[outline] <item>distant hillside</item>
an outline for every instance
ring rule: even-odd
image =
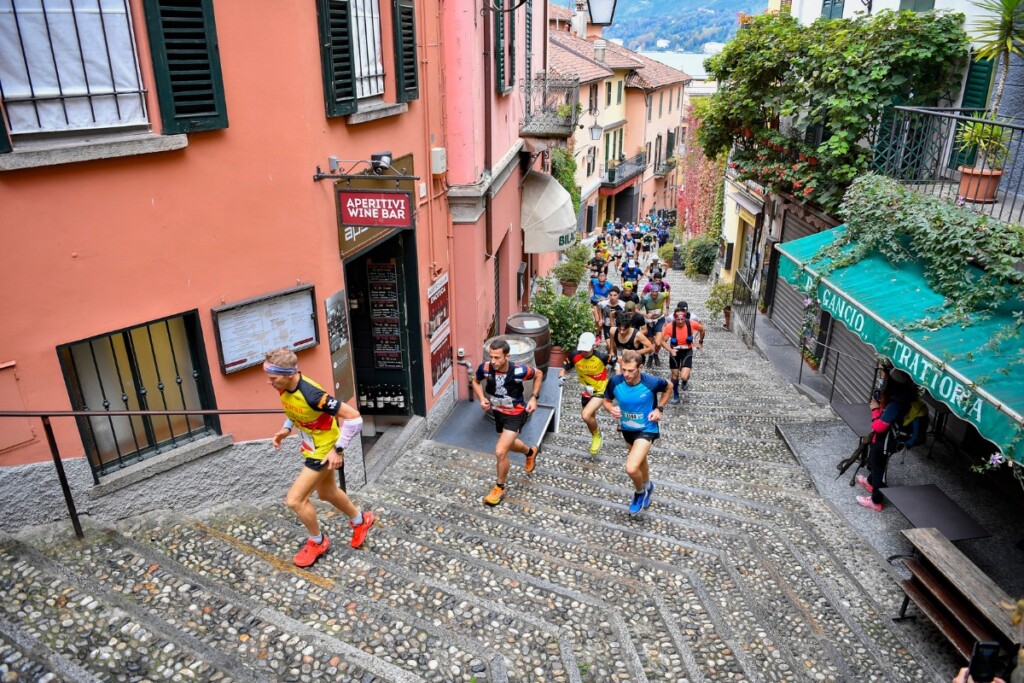
[[[621,39],[628,48],[635,50],[651,50],[660,49],[698,53],[705,42],[726,42],[735,35],[738,25],[737,13],[762,13],[767,5],[766,0],[702,0],[698,2],[682,0],[618,0],[613,25],[607,28],[603,34],[608,38]],[[660,40],[669,41],[668,47],[660,47],[656,44]],[[568,5],[564,0],[556,0],[556,5]]]

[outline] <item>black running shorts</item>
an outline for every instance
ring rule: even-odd
[[[692,368],[693,356],[693,348],[677,348],[670,358],[669,361],[669,368],[675,370],[685,368]]]
[[[529,418],[530,414],[524,411],[518,414],[511,415],[496,411],[492,411],[495,422],[496,432],[500,434],[505,430],[513,431],[518,434],[522,429]]]
[[[623,429],[622,433],[625,440],[628,445],[632,446],[637,439],[643,439],[652,443],[659,438],[659,433],[655,432],[627,431]]]

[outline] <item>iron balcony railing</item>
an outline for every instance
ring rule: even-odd
[[[621,185],[631,179],[644,172],[647,167],[646,153],[641,152],[633,157],[623,159],[613,166],[609,165],[609,167],[601,166],[599,170],[602,186],[611,187],[616,187]]]
[[[987,215],[1006,223],[1019,223],[1024,215],[1024,156],[1020,153],[1024,137],[1024,127],[1006,118],[991,118],[988,111],[975,109],[900,107],[883,119],[874,138],[872,169],[878,173],[896,179],[915,191],[944,198],[968,210]],[[972,132],[989,144],[987,148],[963,143]]]
[[[571,137],[576,129],[581,113],[579,101],[579,79],[551,78],[543,72],[524,84],[528,106],[520,128],[520,136],[558,138],[563,139]]]
[[[654,173],[657,176],[665,176],[676,166],[676,162],[672,157],[663,161],[656,166]]]

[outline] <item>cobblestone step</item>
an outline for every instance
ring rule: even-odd
[[[836,608],[837,594],[833,586],[818,580],[816,564],[801,556],[785,535],[769,529],[759,529],[762,523],[748,517],[703,512],[691,503],[675,503],[673,484],[665,484],[666,506],[657,494],[660,519],[663,506],[669,518],[647,523],[644,528],[657,526],[661,537],[715,546],[737,528],[758,539],[756,548],[734,543],[723,549],[746,577],[753,577],[757,594],[767,601],[762,606],[763,612],[790,626],[779,635],[798,656],[800,661],[816,662],[827,680],[850,680],[846,674],[851,670],[860,674],[877,675],[880,663],[859,651],[856,644],[866,632],[860,623],[847,624]],[[609,480],[602,487],[600,473],[592,469],[581,473],[571,494],[557,488],[558,481],[546,481],[540,464],[530,482],[517,491],[518,486],[509,489],[512,506],[530,510],[543,509],[556,526],[573,526],[564,516],[569,510],[575,517],[588,520],[608,517],[611,509],[625,507],[602,500],[622,485],[614,483],[624,478],[620,471],[608,472]],[[605,547],[628,547],[640,542],[623,537],[615,540],[605,539]],[[877,631],[877,619],[885,619],[872,608],[865,617],[863,625]],[[816,559],[828,561],[832,573],[844,571],[819,551]],[[889,632],[887,644],[899,657],[900,648]],[[458,471],[473,471],[472,463],[462,463]],[[445,496],[445,491],[431,489],[431,496]],[[479,468],[479,477],[488,477],[489,469]],[[783,558],[781,566],[764,558]],[[425,487],[430,483],[419,479],[415,485]],[[530,520],[534,527],[543,523],[539,520]],[[806,526],[794,531],[806,534]],[[846,587],[853,582],[843,576]],[[473,483],[466,486],[472,492]],[[829,660],[835,663],[830,669]]]
[[[465,669],[470,680],[475,676],[478,682],[504,679],[502,662],[492,666],[494,656],[478,648],[467,649],[453,641],[450,633],[422,619],[413,612],[382,604],[379,595],[366,597],[348,592],[334,580],[318,573],[293,567],[278,547],[275,554],[260,550],[201,521],[187,521],[155,528],[142,528],[133,532],[157,546],[170,557],[209,580],[227,584],[271,609],[303,622],[308,627],[361,649],[368,654],[414,673],[426,680],[456,680],[452,668]],[[250,519],[258,519],[263,512],[253,508],[243,508],[221,518],[224,526],[246,525]],[[372,583],[378,578],[365,573],[362,581]]]
[[[508,600],[526,609],[535,604],[542,611],[561,610],[560,621],[570,621],[574,636],[583,646],[598,634],[595,626],[607,627],[618,622],[627,633],[647,680],[697,681],[709,675],[735,681],[746,679],[720,629],[701,603],[700,590],[692,585],[691,578],[674,570],[671,583],[672,597],[667,600],[659,589],[634,573],[608,572],[580,541],[572,540],[574,560],[546,553],[552,536],[524,527],[513,527],[502,521],[489,524],[486,515],[430,497],[425,497],[396,488],[377,491],[375,498],[391,533],[405,534],[421,547],[428,564],[474,567],[459,576],[462,581],[481,570],[509,578]],[[669,601],[679,601],[687,607],[684,612],[675,611]],[[506,541],[511,533],[518,539],[514,547]],[[703,661],[698,663],[694,651],[701,649]],[[501,536],[491,536],[481,529],[496,531]],[[605,680],[605,673],[598,669],[598,680]],[[592,610],[596,613],[594,620],[586,618]]]
[[[15,541],[0,538],[0,591],[6,598],[0,604],[5,619],[41,646],[76,665],[98,679],[109,681],[172,680],[231,681],[262,680],[254,676],[248,676],[229,661],[213,662],[214,656],[203,656],[174,637],[147,615],[133,614],[89,586],[84,578],[66,575],[30,549]]]
[[[541,680],[558,682],[575,680],[577,665],[568,639],[561,637],[560,626],[486,598],[478,597],[455,583],[425,577],[392,560],[412,561],[412,553],[404,551],[399,540],[374,528],[372,552],[349,551],[338,544],[317,562],[317,574],[330,578],[339,594],[367,597],[381,605],[408,611],[416,618],[444,629],[452,640],[463,649],[475,648],[476,659],[502,656],[506,670],[499,680],[518,681]],[[273,506],[256,515],[247,515],[241,520],[211,520],[211,526],[259,550],[280,554],[282,547],[290,547],[303,534],[293,514],[282,506]],[[474,671],[467,660],[459,668],[458,680],[485,680],[483,671]],[[348,523],[332,511],[325,510],[321,517],[326,526],[338,527]],[[626,676],[607,680],[637,680]]]
[[[754,598],[744,592],[742,579],[709,543],[713,536],[722,533],[720,529],[686,525],[683,520],[649,516],[645,519],[632,519],[625,513],[626,487],[609,487],[593,495],[599,487],[589,485],[585,493],[573,492],[539,483],[537,471],[529,482],[511,484],[502,511],[493,513],[502,518],[510,516],[523,525],[545,534],[567,533],[572,539],[584,539],[606,553],[625,553],[632,572],[654,560],[668,566],[676,565],[694,571],[701,579],[711,601],[720,609],[730,608],[724,619],[740,640],[743,649],[758,661],[773,662],[767,671],[760,671],[755,675],[767,680],[793,680],[777,672],[797,671],[796,658],[789,655],[773,633],[772,619],[757,606]],[[425,473],[420,473],[414,463],[402,467],[402,480],[393,484],[392,488],[414,488],[424,491],[427,497],[464,505],[480,498],[493,473],[492,469],[475,466],[472,455],[452,455],[447,469],[453,475],[442,483],[429,474],[445,456],[433,451]],[[579,552],[576,547],[565,548],[567,556]]]
[[[99,680],[88,672],[63,658],[31,638],[4,618],[0,618],[0,681],[12,683],[20,681],[32,681],[36,683],[54,683],[58,682],[93,683]]]
[[[756,463],[755,467],[749,466],[753,461],[708,456],[698,453],[655,447],[648,456],[655,478],[685,483],[693,488],[742,496],[754,487],[766,490],[771,495],[813,494],[813,485],[803,469],[794,465],[780,465],[773,463]],[[544,442],[541,464],[554,471],[566,471],[566,467],[584,467],[588,472],[595,463],[609,464],[617,477],[621,482],[626,454],[626,444],[618,433],[610,433],[607,437],[598,455],[594,456],[589,453],[590,438],[559,435],[557,440],[549,436]]]

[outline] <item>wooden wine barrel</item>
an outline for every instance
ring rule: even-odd
[[[538,313],[520,312],[508,317],[505,330],[506,334],[513,334],[527,337],[533,339],[536,345],[534,356],[534,365],[546,373],[550,362],[551,344],[549,322],[546,317]]]

